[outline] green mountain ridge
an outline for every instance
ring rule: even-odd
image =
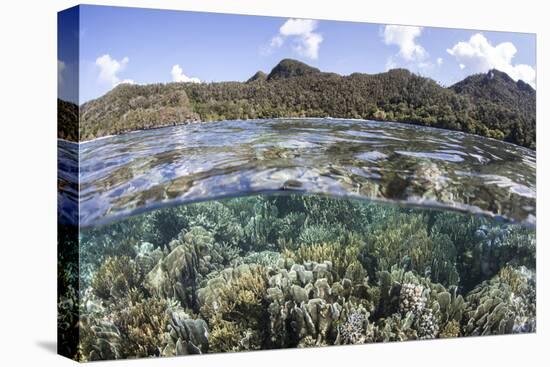
[[[470,76],[446,89],[431,79],[414,74],[405,69],[395,69],[377,74],[354,73],[346,76],[325,72],[298,61],[285,58],[268,73],[258,72],[245,82],[177,83],[138,85],[121,84],[103,96],[83,104],[80,108],[81,139],[85,140],[134,130],[202,121],[238,119],[289,117],[324,117],[373,119],[384,121],[395,121],[462,131],[507,141],[535,149],[536,91],[523,81],[514,82],[506,73],[495,70]]]

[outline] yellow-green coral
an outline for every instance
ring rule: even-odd
[[[460,336],[460,326],[459,322],[455,320],[452,320],[446,324],[443,328],[439,334],[440,339],[441,338],[452,338]]]
[[[241,338],[239,327],[235,322],[223,320],[211,320],[211,322],[214,326],[209,335],[209,350],[212,352],[227,352],[238,351]]]
[[[91,285],[95,294],[100,298],[107,299],[111,297],[115,297],[119,298],[125,296],[133,288],[141,286],[141,275],[136,265],[133,260],[126,256],[108,257],[92,278]]]
[[[513,267],[511,266],[506,266],[500,270],[498,274],[500,281],[509,285],[511,289],[515,294],[519,294],[525,291],[527,285],[525,275]]]
[[[428,275],[434,282],[440,282],[446,285],[457,284],[459,280],[458,273],[455,266],[456,258],[456,252],[453,243],[447,235],[437,233],[431,235],[428,224],[428,216],[422,214],[402,213],[397,213],[374,226],[367,236],[365,249],[361,253],[370,275],[380,271],[388,270],[395,265],[413,271],[422,276]]]
[[[226,333],[231,333],[232,338],[239,338],[242,342],[238,349],[256,349],[261,346],[263,329],[263,325],[268,319],[265,301],[267,293],[267,277],[265,269],[260,266],[242,265],[237,268],[222,272],[221,276],[210,280],[206,286],[198,291],[199,300],[201,304],[200,313],[207,321],[215,334]],[[223,344],[217,342],[216,348],[222,348]],[[251,330],[253,335],[249,335]],[[232,323],[230,327],[228,322]]]
[[[298,263],[311,262],[323,263],[325,261],[330,261],[332,264],[332,268],[339,278],[344,278],[349,267],[351,276],[357,276],[357,274],[361,274],[362,267],[358,260],[358,258],[360,247],[356,245],[349,246],[345,246],[338,243],[320,243],[322,244],[305,245],[299,246],[295,251],[287,250],[283,251],[283,256],[290,258]]]
[[[160,347],[162,344],[162,336],[166,329],[168,321],[168,313],[167,315],[168,304],[165,300],[154,298],[150,298],[134,302],[130,302],[128,305],[113,313],[111,317],[123,336],[121,343],[123,355],[140,357],[157,356],[160,354]]]
[[[129,291],[127,296],[110,305],[108,314],[98,313],[92,313],[84,315],[81,320],[81,340],[79,348],[82,361],[104,359],[107,354],[113,359],[138,357],[159,356],[164,343],[163,336],[167,329],[169,318],[169,311],[176,305],[169,300],[154,298],[144,298],[140,292],[134,289]]]

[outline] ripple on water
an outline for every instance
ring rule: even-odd
[[[506,143],[463,133],[404,124],[357,120],[325,119],[274,119],[270,120],[226,121],[154,129],[105,138],[80,144],[80,221],[85,227],[165,205],[269,191],[301,191],[334,195],[351,195],[364,198],[443,207],[500,216],[514,221],[534,223],[536,208],[536,156],[533,151]]]
[[[400,151],[396,151],[396,153],[407,156],[412,157],[419,158],[423,158],[439,160],[450,162],[463,162],[464,160],[460,155],[456,154],[445,153],[435,152],[422,152]]]

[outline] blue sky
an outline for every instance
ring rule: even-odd
[[[252,16],[95,6],[81,6],[78,25],[78,11],[60,16],[60,28],[58,59],[58,70],[60,74],[59,97],[81,103],[100,96],[122,82],[145,84],[150,83],[179,81],[202,82],[235,80],[244,82],[259,69],[267,72],[283,58],[294,58],[326,71],[334,72],[345,75],[353,72],[378,73],[397,67],[405,67],[416,73],[430,77],[446,86],[462,79],[468,75],[496,68],[506,72],[515,79],[521,79],[536,87],[536,42],[533,34],[402,26],[349,22]],[[77,74],[80,79],[79,97],[69,86]],[[79,63],[73,47],[75,34],[79,35]]]

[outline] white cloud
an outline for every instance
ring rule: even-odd
[[[436,59],[436,62],[438,66],[441,66],[443,63],[443,59],[440,57]]]
[[[494,47],[480,32],[470,37],[468,41],[459,42],[446,51],[451,55],[455,57],[461,69],[466,69],[471,72],[486,72],[491,69],[497,69],[506,73],[514,80],[520,79],[534,87],[536,86],[536,74],[535,70],[532,66],[524,64],[513,64],[512,60],[517,52],[515,45],[510,42],[502,42]]]
[[[311,33],[316,29],[318,22],[315,20],[305,19],[289,19],[281,26],[279,31],[281,35],[286,36],[299,36]]]
[[[124,57],[123,59],[119,61],[113,58],[108,54],[104,54],[106,55],[101,56],[96,59],[96,64],[100,70],[99,76],[99,80],[104,83],[109,84],[114,87],[122,83],[133,83],[133,80],[128,79],[121,81],[117,74],[125,69],[129,61],[128,57]]]
[[[318,21],[306,19],[288,19],[280,28],[278,34],[271,39],[270,46],[272,48],[277,48],[282,46],[287,38],[289,38],[294,42],[293,47],[294,51],[300,55],[314,60],[318,58],[318,56],[320,45],[323,41],[323,38],[321,34],[315,31],[318,25]]]
[[[383,33],[384,43],[387,45],[396,45],[399,47],[399,51],[398,55],[408,62],[415,61],[420,61],[427,58],[428,54],[424,48],[420,44],[416,42],[416,38],[420,36],[422,32],[422,27],[393,25],[385,25]]]
[[[57,64],[58,81],[58,85],[60,85],[60,87],[63,83],[63,71],[64,71],[66,67],[64,62],[58,59]]]
[[[177,64],[172,67],[172,68],[171,72],[173,81],[178,82],[183,82],[198,83],[202,82],[198,78],[194,77],[189,77],[184,74],[182,68]]]

